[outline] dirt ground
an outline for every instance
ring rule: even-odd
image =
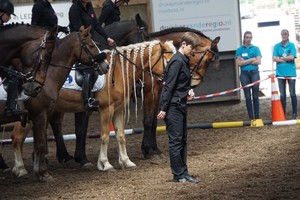
[[[99,139],[87,139],[87,156],[94,165],[92,169],[81,169],[78,164],[72,161],[66,164],[59,164],[55,157],[55,142],[49,142],[49,171],[55,180],[55,183],[42,183],[34,182],[32,176],[32,163],[31,158],[32,144],[25,144],[24,149],[25,164],[29,173],[26,177],[16,178],[9,172],[0,172],[0,199],[18,200],[27,199],[40,199],[44,200],[63,199],[136,199],[150,200],[171,199],[265,199],[273,200],[284,199],[299,199],[300,191],[300,140],[299,125],[279,126],[266,125],[262,127],[250,127],[211,129],[188,129],[188,165],[190,173],[201,181],[198,185],[187,183],[175,183],[171,181],[172,177],[169,165],[168,148],[168,139],[165,133],[157,133],[158,144],[163,153],[164,157],[145,160],[142,155],[140,148],[143,134],[127,135],[127,150],[131,160],[138,166],[133,169],[121,169],[118,165],[117,147],[115,138],[111,138],[111,143],[109,149],[109,159],[116,168],[115,172],[104,173],[97,170],[96,166],[99,150]],[[189,106],[188,120],[189,124],[205,122],[240,121],[247,120],[245,101],[240,102],[225,102],[194,105]],[[260,100],[261,110],[261,117],[265,120],[271,120],[271,99]],[[13,154],[11,145],[3,145],[3,155],[9,166],[13,167]],[[64,123],[64,134],[73,134],[73,114],[67,114]],[[89,134],[98,132],[99,128],[97,113],[94,113],[90,121]],[[142,127],[142,119],[136,121],[133,115],[127,128]],[[75,141],[66,141],[70,153],[74,153]],[[3,134],[2,137],[9,137],[9,133]],[[291,118],[289,106],[288,118]],[[161,121],[159,125],[165,125]],[[48,135],[52,135],[50,130]]]

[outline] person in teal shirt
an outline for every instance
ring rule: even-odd
[[[237,64],[240,68],[240,77],[241,85],[244,86],[249,84],[260,80],[259,70],[258,69],[258,65],[261,64],[261,58],[262,56],[260,50],[257,46],[252,45],[252,33],[249,31],[244,32],[243,45],[236,50],[236,58]],[[259,83],[249,87],[243,88],[245,98],[248,115],[251,120],[259,118]]]
[[[281,101],[284,112],[286,115],[286,82],[287,84],[288,82],[290,95],[292,103],[292,119],[296,119],[297,117],[297,107],[296,84],[296,69],[295,58],[297,58],[295,45],[291,42],[289,40],[289,32],[287,29],[283,29],[281,32],[282,41],[278,43],[274,46],[273,55],[273,61],[276,62],[276,75],[278,78],[278,83]]]

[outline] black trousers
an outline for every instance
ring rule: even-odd
[[[171,104],[167,112],[165,120],[167,132],[169,139],[169,146],[170,162],[172,173],[175,179],[183,178],[184,176],[188,175],[187,162],[187,118],[186,105],[178,104]]]

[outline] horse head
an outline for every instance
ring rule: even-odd
[[[22,85],[23,90],[24,88],[24,93],[29,96],[34,97],[41,91],[45,81],[47,72],[55,45],[55,40],[57,33],[57,27],[55,27],[50,31],[46,31],[45,35],[40,38],[41,41],[38,49],[37,49],[32,52],[36,52],[36,57],[34,60],[30,60],[22,59],[21,60],[23,67],[28,65],[28,63],[32,63],[31,65],[32,67],[25,73],[26,77],[26,81]],[[30,46],[27,50],[31,48]]]
[[[82,66],[88,68],[92,68],[96,70],[100,75],[107,73],[109,69],[109,65],[106,59],[106,53],[102,51],[97,47],[96,43],[92,40],[90,32],[91,28],[91,26],[90,26],[86,28],[82,26],[79,31],[78,35],[80,43],[80,51],[77,52],[77,56],[79,61],[80,66]]]
[[[8,74],[17,74],[13,72],[17,69],[18,72],[18,77],[24,84],[22,85],[24,89],[25,94],[33,97],[37,95],[41,90],[43,86],[45,80],[48,67],[50,63],[51,56],[54,49],[54,42],[57,32],[56,26],[52,31],[48,31],[40,27],[36,27],[22,24],[13,24],[1,30],[1,45],[0,47],[1,53],[5,58],[1,57],[0,61],[2,65],[7,65],[14,64],[15,69],[9,69]]]
[[[197,47],[197,49],[192,57],[190,57],[190,66],[191,66],[190,70],[192,75],[191,86],[192,87],[194,87],[200,84],[201,83],[206,72],[208,67],[213,60],[216,53],[217,45],[220,40],[220,37],[216,37],[211,43],[209,47],[204,50],[200,50],[203,47]],[[198,51],[199,48],[200,51]]]
[[[148,24],[143,20],[141,18],[139,14],[140,13],[136,14],[135,19],[137,27],[138,32],[135,33],[136,42],[135,43],[139,42],[146,41],[150,40],[150,36],[148,32]]]

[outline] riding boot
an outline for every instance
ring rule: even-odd
[[[99,106],[99,101],[92,97],[92,92],[91,92],[93,84],[91,78],[92,74],[88,72],[84,72],[84,76],[82,86],[84,102],[84,106],[86,111],[89,111],[98,110]]]
[[[18,80],[13,78],[8,80],[7,97],[6,108],[5,113],[6,111],[6,116],[19,115],[24,114],[28,112],[26,109],[21,109],[17,103],[16,98],[17,100],[18,92]]]

